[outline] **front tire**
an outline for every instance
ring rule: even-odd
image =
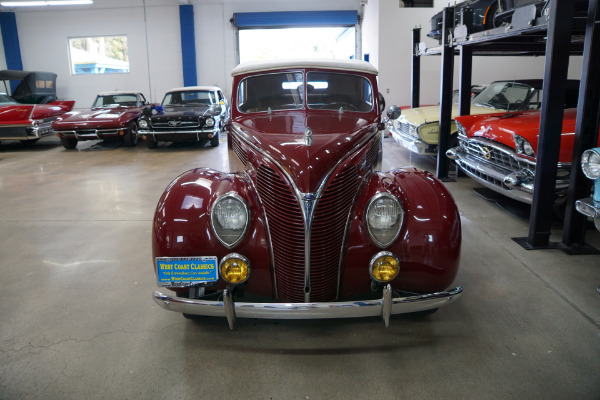
[[[60,139],[62,144],[65,149],[72,149],[76,148],[77,144],[78,144],[78,140],[74,138],[69,138],[61,137]]]
[[[138,128],[137,123],[134,121],[130,123],[130,124],[125,135],[124,134],[123,141],[126,147],[132,147],[136,145],[138,142],[138,134],[137,136]]]

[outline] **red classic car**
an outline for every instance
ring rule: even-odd
[[[540,121],[540,111],[528,111],[499,114],[462,116],[455,118],[458,131],[458,146],[448,150],[446,155],[455,161],[462,171],[482,185],[511,198],[528,204],[532,203]],[[563,199],[568,189],[576,120],[576,109],[566,109],[564,113],[556,188],[557,200]]]
[[[226,316],[232,329],[236,317],[294,319],[382,316],[387,326],[391,314],[432,311],[455,300],[462,291],[461,287],[451,287],[459,266],[461,226],[457,208],[446,186],[429,173],[409,167],[379,173],[382,149],[381,105],[377,89],[377,69],[362,61],[307,60],[241,64],[233,70],[232,117],[227,126],[230,172],[197,167],[180,175],[165,190],[157,205],[152,232],[153,261],[158,285],[176,293],[153,292],[154,302],[166,309],[191,315]]]
[[[137,120],[142,113],[143,107],[149,104],[142,93],[136,92],[107,92],[98,94],[90,110],[69,112],[55,121],[52,126],[60,138],[63,145],[66,149],[74,149],[79,141],[113,138],[122,138],[125,146],[135,146],[138,141],[138,129]]]
[[[25,143],[32,144],[36,142],[42,137],[52,134],[53,130],[51,124],[58,116],[71,110],[75,102],[73,101],[56,101],[45,104],[20,104],[5,94],[0,94],[0,140],[19,140]]]

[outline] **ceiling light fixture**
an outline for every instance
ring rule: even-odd
[[[45,1],[4,1],[0,2],[0,5],[6,7],[29,7],[52,6],[80,5],[88,5],[93,4],[93,0],[47,0]]]

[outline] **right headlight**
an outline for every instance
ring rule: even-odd
[[[600,148],[592,148],[594,149],[589,149],[583,152],[581,160],[581,167],[584,174],[587,178],[594,180],[600,178]]]
[[[145,129],[148,127],[148,123],[147,120],[141,119],[138,124],[139,126],[139,128]]]
[[[366,208],[365,217],[365,222],[369,234],[371,238],[379,247],[384,248],[389,246],[399,235],[403,220],[404,212],[399,200],[394,196],[388,193],[379,193],[371,198]]]
[[[248,227],[250,217],[248,208],[244,200],[236,192],[230,192],[219,197],[215,202],[211,210],[211,219],[213,229],[217,237],[226,247],[231,248],[238,244],[243,237]]]

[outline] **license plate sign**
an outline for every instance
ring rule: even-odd
[[[218,277],[217,268],[217,257],[156,257],[157,277],[157,282],[159,287],[169,287],[188,286],[192,284],[217,281]]]

